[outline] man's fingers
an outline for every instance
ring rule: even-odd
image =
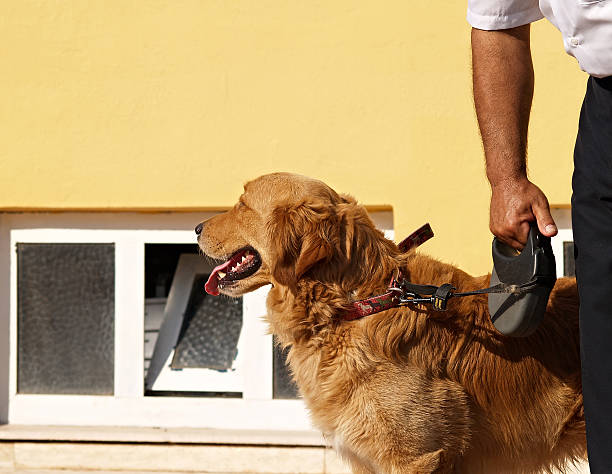
[[[512,236],[508,235],[496,235],[497,239],[504,243],[505,244],[519,251],[521,251],[525,246],[526,240],[525,242],[521,242]]]
[[[525,221],[519,224],[506,227],[497,227],[491,226],[491,231],[499,240],[513,248],[518,250],[522,250],[526,244],[530,228],[529,223]]]
[[[530,225],[527,221],[523,221],[518,225],[514,227],[515,231],[514,235],[512,237],[513,241],[516,245],[511,244],[514,249],[522,250],[526,245],[530,229]]]
[[[506,239],[508,240],[503,240],[501,241],[518,251],[523,251],[521,250],[525,247],[525,243],[522,243],[515,239]]]

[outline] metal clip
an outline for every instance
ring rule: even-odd
[[[415,293],[410,293],[401,288],[395,287],[389,287],[388,291],[394,292],[400,295],[396,296],[399,306],[403,306],[423,304],[429,304],[434,301],[433,297],[423,297]]]
[[[421,297],[420,295],[412,294],[407,294],[400,298],[399,302],[400,306],[414,305],[432,303],[432,297]]]

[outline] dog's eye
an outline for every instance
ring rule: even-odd
[[[238,202],[235,206],[236,209],[249,209],[249,207],[246,203],[244,197],[241,195],[239,198]]]

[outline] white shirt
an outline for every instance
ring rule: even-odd
[[[497,30],[517,27],[545,17],[553,23],[562,33],[565,50],[577,59],[582,70],[596,77],[612,76],[612,0],[539,0],[480,0],[468,0],[467,21],[475,28],[485,30]]]

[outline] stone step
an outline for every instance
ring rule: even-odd
[[[4,442],[0,444],[0,473],[41,474],[61,473],[66,474],[80,473],[119,474],[126,473],[157,474],[161,473],[180,474],[204,473],[211,474],[231,474],[235,473],[252,474],[346,474],[351,472],[330,448],[316,447],[233,446],[207,445],[114,443]],[[589,474],[588,464],[582,464],[558,474]]]
[[[115,472],[216,473],[325,474],[346,474],[350,471],[331,449],[320,447],[229,446],[200,445],[89,443],[21,442],[0,443],[0,468],[12,472],[60,470],[64,473],[72,471],[81,472],[100,472],[111,471]]]

